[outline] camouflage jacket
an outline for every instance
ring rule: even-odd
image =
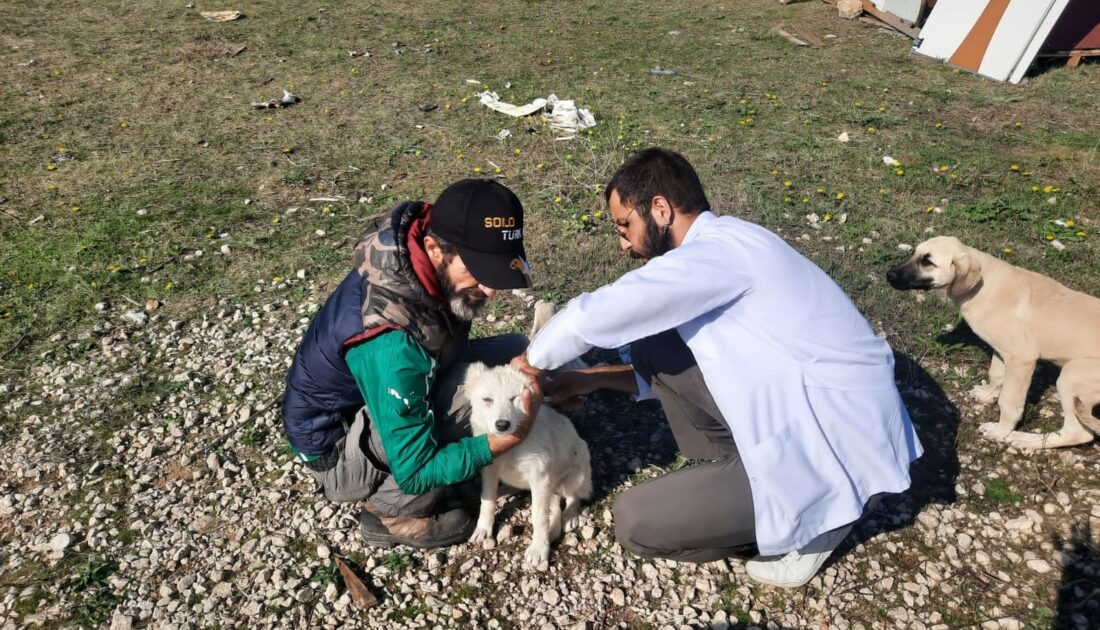
[[[354,267],[318,312],[299,345],[287,377],[283,404],[284,426],[291,444],[299,453],[307,455],[326,453],[344,434],[344,426],[365,403],[344,358],[346,350],[387,330],[401,329],[419,343],[443,368],[452,362],[468,339],[469,325],[454,316],[446,302],[431,295],[438,288],[426,287],[421,277],[431,286],[434,282],[434,274],[420,245],[430,216],[430,206],[421,202],[407,202],[398,206],[375,222],[360,238],[355,249]],[[414,258],[422,261],[417,267]]]

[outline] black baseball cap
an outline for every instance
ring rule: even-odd
[[[442,192],[432,208],[430,230],[457,249],[466,267],[479,283],[497,290],[524,288],[532,285],[530,268],[523,245],[523,208],[517,196],[505,186],[493,180],[483,179],[465,179],[451,185]]]

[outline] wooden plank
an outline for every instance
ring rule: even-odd
[[[913,23],[905,21],[893,14],[881,11],[875,7],[871,0],[863,0],[863,8],[865,12],[871,15],[880,21],[915,40],[921,31]]]
[[[813,33],[804,27],[793,25],[788,28],[796,35],[807,42],[812,46],[816,48],[821,48],[824,46],[824,42]]]
[[[974,72],[978,71],[980,67],[995,33],[1009,5],[1011,0],[990,0],[969,33],[955,52],[948,60],[949,64]]]

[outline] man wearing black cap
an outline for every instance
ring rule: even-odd
[[[476,362],[503,364],[525,349],[527,340],[518,334],[468,341],[471,320],[497,291],[531,286],[530,273],[523,246],[523,209],[517,197],[506,187],[492,180],[463,180],[447,188],[433,205],[422,202],[405,202],[374,223],[356,244],[354,267],[320,310],[300,343],[288,375],[283,405],[284,426],[295,455],[310,469],[329,499],[336,502],[369,500],[359,518],[367,544],[433,547],[458,543],[470,535],[473,523],[462,508],[450,506],[445,494],[448,486],[470,479],[497,456],[516,446],[526,437],[542,399],[536,387],[524,397],[530,418],[512,436],[469,436],[469,405],[460,388],[466,366]]]

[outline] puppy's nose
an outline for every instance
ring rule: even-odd
[[[509,429],[511,424],[508,420],[498,420],[495,422],[495,426],[498,431],[505,431]]]
[[[898,277],[898,273],[896,268],[895,268],[888,271],[886,275],[887,280],[892,283],[896,281]]]

